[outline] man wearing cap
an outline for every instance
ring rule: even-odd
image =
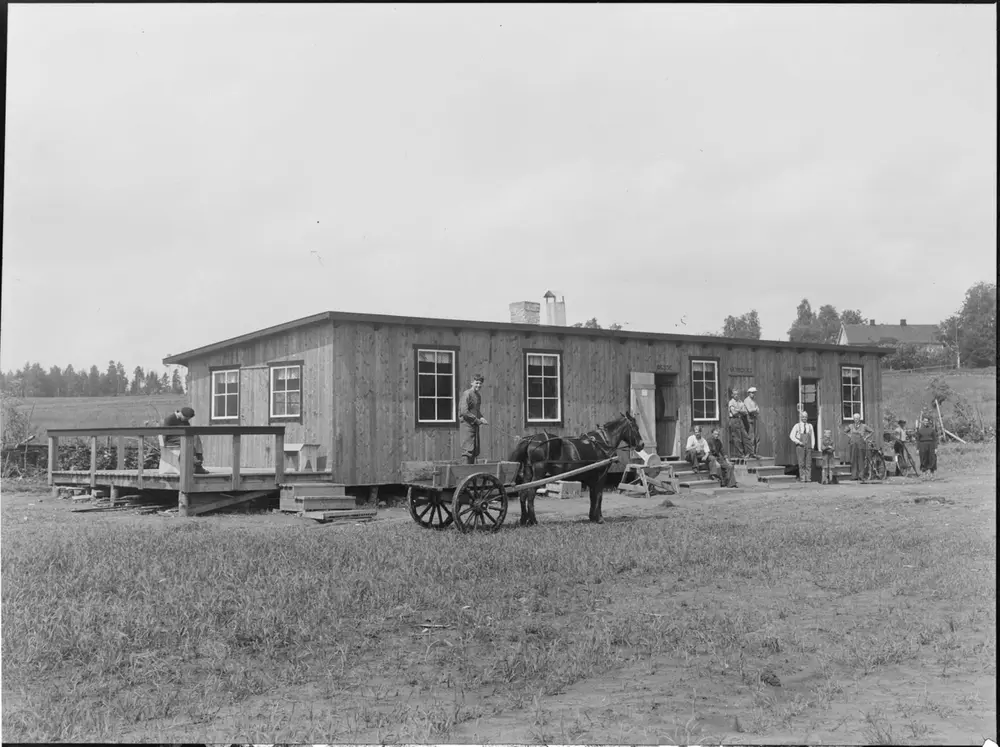
[[[746,427],[744,421],[746,414],[746,408],[743,402],[739,397],[739,389],[733,389],[728,405],[729,425],[730,440],[732,447],[733,456],[737,458],[745,458],[748,453]]]
[[[481,415],[481,397],[480,392],[484,379],[482,375],[477,373],[473,376],[470,388],[464,391],[460,397],[458,410],[462,455],[467,464],[474,464],[480,452],[479,426],[489,422]]]
[[[747,430],[748,434],[747,440],[749,449],[749,458],[758,458],[757,450],[759,442],[757,425],[760,409],[755,400],[756,396],[757,388],[752,386],[747,389],[748,395],[743,403],[747,412],[748,424]]]
[[[160,437],[161,445],[161,456],[159,472],[175,474],[179,472],[181,440],[180,435],[166,435]],[[164,418],[162,425],[166,427],[182,427],[189,426],[191,421],[195,416],[195,411],[190,407],[185,406]],[[208,472],[203,465],[203,450],[200,436],[195,436],[194,445],[194,474],[207,474]]]
[[[799,413],[799,422],[793,428],[789,437],[796,446],[799,472],[799,481],[804,482],[810,482],[810,475],[812,463],[811,455],[816,446],[815,433],[813,427],[808,421],[808,413],[802,409]]]

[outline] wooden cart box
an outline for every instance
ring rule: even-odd
[[[282,486],[279,507],[281,511],[317,511],[341,509],[356,509],[356,501],[354,497],[346,495],[344,484],[328,483],[299,483]]]
[[[437,487],[454,487],[464,479],[472,474],[487,473],[495,476],[504,484],[510,484],[516,477],[521,465],[516,462],[502,462],[471,464],[455,461],[404,461],[401,465],[401,482],[405,484],[421,483]]]

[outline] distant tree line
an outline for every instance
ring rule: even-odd
[[[140,366],[135,367],[130,378],[121,362],[109,361],[103,373],[95,364],[87,371],[76,371],[72,363],[63,369],[54,365],[47,371],[38,363],[26,362],[23,367],[15,371],[0,372],[0,391],[15,397],[86,397],[131,396],[163,394],[184,394],[185,384],[177,367],[171,372],[159,373],[155,370],[146,371]]]

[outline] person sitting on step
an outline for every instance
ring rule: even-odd
[[[709,474],[719,480],[722,487],[737,487],[734,467],[726,456],[720,436],[720,428],[714,427],[708,440],[710,449],[709,458]]]
[[[701,426],[694,426],[692,434],[688,437],[685,449],[685,458],[692,466],[695,472],[699,472],[699,465],[704,465],[707,470],[708,466],[708,460],[710,452],[710,448],[707,440],[703,437]]]

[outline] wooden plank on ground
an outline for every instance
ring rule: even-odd
[[[274,491],[256,491],[237,495],[221,494],[224,496],[219,499],[202,505],[188,505],[187,512],[187,516],[197,515],[260,498],[269,494]]]
[[[362,509],[331,511],[311,511],[302,513],[301,516],[323,523],[338,521],[360,521],[374,519],[377,514],[377,508],[360,508]]]

